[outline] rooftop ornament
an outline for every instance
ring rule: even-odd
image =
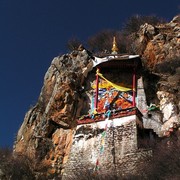
[[[118,54],[119,48],[118,50],[116,40],[114,35],[113,40],[113,46],[111,50],[112,50],[112,53],[110,54]]]

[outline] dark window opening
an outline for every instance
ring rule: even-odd
[[[151,129],[140,129],[138,126],[137,129],[137,136],[138,148],[152,148],[155,144],[156,140],[158,137],[156,133]]]

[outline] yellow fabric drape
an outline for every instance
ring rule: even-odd
[[[120,86],[111,82],[104,77],[101,73],[97,72],[98,77],[99,76],[112,86],[116,89],[120,91],[124,91],[123,92],[132,90],[132,89]]]

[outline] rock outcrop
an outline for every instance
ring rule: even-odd
[[[76,121],[75,120],[78,115],[78,110],[81,106],[82,100],[82,96],[84,89],[83,85],[84,79],[87,75],[87,71],[92,68],[92,62],[91,55],[84,49],[72,52],[71,54],[67,54],[59,57],[54,58],[44,78],[44,84],[39,97],[37,104],[29,110],[25,116],[24,121],[18,132],[17,137],[14,148],[16,153],[23,153],[36,160],[37,165],[42,164],[49,167],[49,174],[53,174],[58,173],[59,175],[62,168],[63,170],[63,163],[66,162],[71,145],[72,141],[73,130],[76,125]]]
[[[180,47],[179,49],[180,41],[180,16],[175,16],[172,21],[166,24],[162,24],[157,26],[153,26],[147,23],[141,26],[139,31],[137,34],[138,37],[134,44],[136,51],[137,54],[142,55],[142,58],[144,62],[145,67],[146,66],[151,70],[158,73],[173,73],[175,70],[178,64],[178,60],[180,56]],[[169,67],[165,66],[169,64]]]
[[[160,111],[156,112],[149,112],[153,117],[144,119],[146,128],[154,128],[156,133],[160,136],[169,135],[173,131],[173,127],[176,127],[180,122],[180,113],[179,115],[180,107],[180,16],[175,16],[172,21],[166,24],[162,24],[157,26],[153,26],[147,23],[141,26],[139,31],[137,34],[137,38],[134,44],[136,51],[141,57],[146,72],[144,72],[144,80],[145,88],[147,99],[149,106],[152,104],[159,106]]]
[[[34,159],[37,167],[40,165],[47,166],[48,170],[47,175],[60,175],[63,171],[63,164],[67,161],[76,125],[76,117],[78,117],[84,102],[87,98],[85,82],[88,72],[92,70],[93,64],[92,66],[93,56],[87,51],[82,46],[79,50],[54,58],[44,78],[44,83],[37,103],[26,114],[24,120],[18,132],[16,141],[14,145],[14,153],[21,153]],[[176,16],[170,23],[160,25],[155,27],[148,24],[142,25],[138,33],[138,36],[134,44],[137,53],[141,56],[145,70],[144,73],[144,85],[147,97],[148,105],[152,104],[156,104],[159,108],[158,112],[150,112],[152,117],[146,117],[146,125],[152,128],[158,124],[157,131],[163,136],[169,136],[173,128],[178,128],[180,121],[180,47],[180,16]],[[151,122],[157,121],[154,126]]]

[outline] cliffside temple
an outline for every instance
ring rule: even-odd
[[[142,66],[140,57],[137,55],[119,55],[116,51],[111,51],[113,53],[102,57],[95,57],[93,61],[93,68],[87,77],[90,88],[88,94],[89,100],[88,105],[90,106],[84,105],[80,111],[80,116],[77,120],[77,126],[76,131],[68,160],[65,166],[65,169],[63,173],[63,179],[71,178],[82,173],[99,173],[103,174],[114,173],[118,175],[117,176],[137,173],[138,169],[137,166],[145,157],[150,156],[152,152],[149,148],[144,148],[141,144],[143,126],[142,117],[147,114],[147,108],[146,99],[142,82],[141,71]],[[115,46],[115,40],[114,38],[113,48],[117,50]],[[87,114],[83,114],[83,112],[88,112]]]
[[[123,54],[119,54],[115,37],[113,40],[112,52],[96,55],[90,52],[81,45],[78,49],[75,49],[71,52],[60,56],[54,57],[45,75],[43,85],[37,103],[28,110],[25,116],[22,124],[18,131],[14,145],[14,151],[13,156],[18,158],[24,156],[32,160],[34,172],[39,179],[43,179],[42,174],[47,178],[44,179],[80,179],[79,177],[91,175],[97,175],[95,179],[102,176],[102,180],[108,174],[126,178],[130,175],[138,175],[143,172],[145,176],[151,173],[144,170],[145,160],[150,157],[157,158],[161,153],[153,151],[158,145],[163,144],[163,150],[168,150],[171,144],[179,144],[180,138],[180,85],[180,63],[179,59],[180,55],[180,16],[175,16],[171,22],[154,26],[146,23],[141,26],[134,41],[130,41],[133,48],[133,55]],[[175,171],[179,174],[179,169],[175,170],[169,164],[177,165],[171,160],[177,159],[179,151],[174,158],[170,158],[174,154],[174,148],[167,162],[163,161],[152,161],[163,171],[168,173],[164,179],[171,177]],[[153,177],[156,179],[156,172]],[[168,170],[172,171],[172,174],[168,172]],[[158,178],[162,179],[161,174]]]
[[[136,77],[138,72],[141,68],[141,62],[139,56],[132,56],[124,55],[126,56],[116,55],[114,56],[110,55],[102,59],[100,58],[94,58],[97,65],[95,64],[94,68],[97,69],[94,77],[96,77],[91,84],[91,89],[90,106],[89,115],[84,115],[78,120],[78,124],[81,124],[105,120],[106,117],[112,118],[126,116],[129,114],[136,114],[137,109],[136,106],[136,101],[137,81]]]

